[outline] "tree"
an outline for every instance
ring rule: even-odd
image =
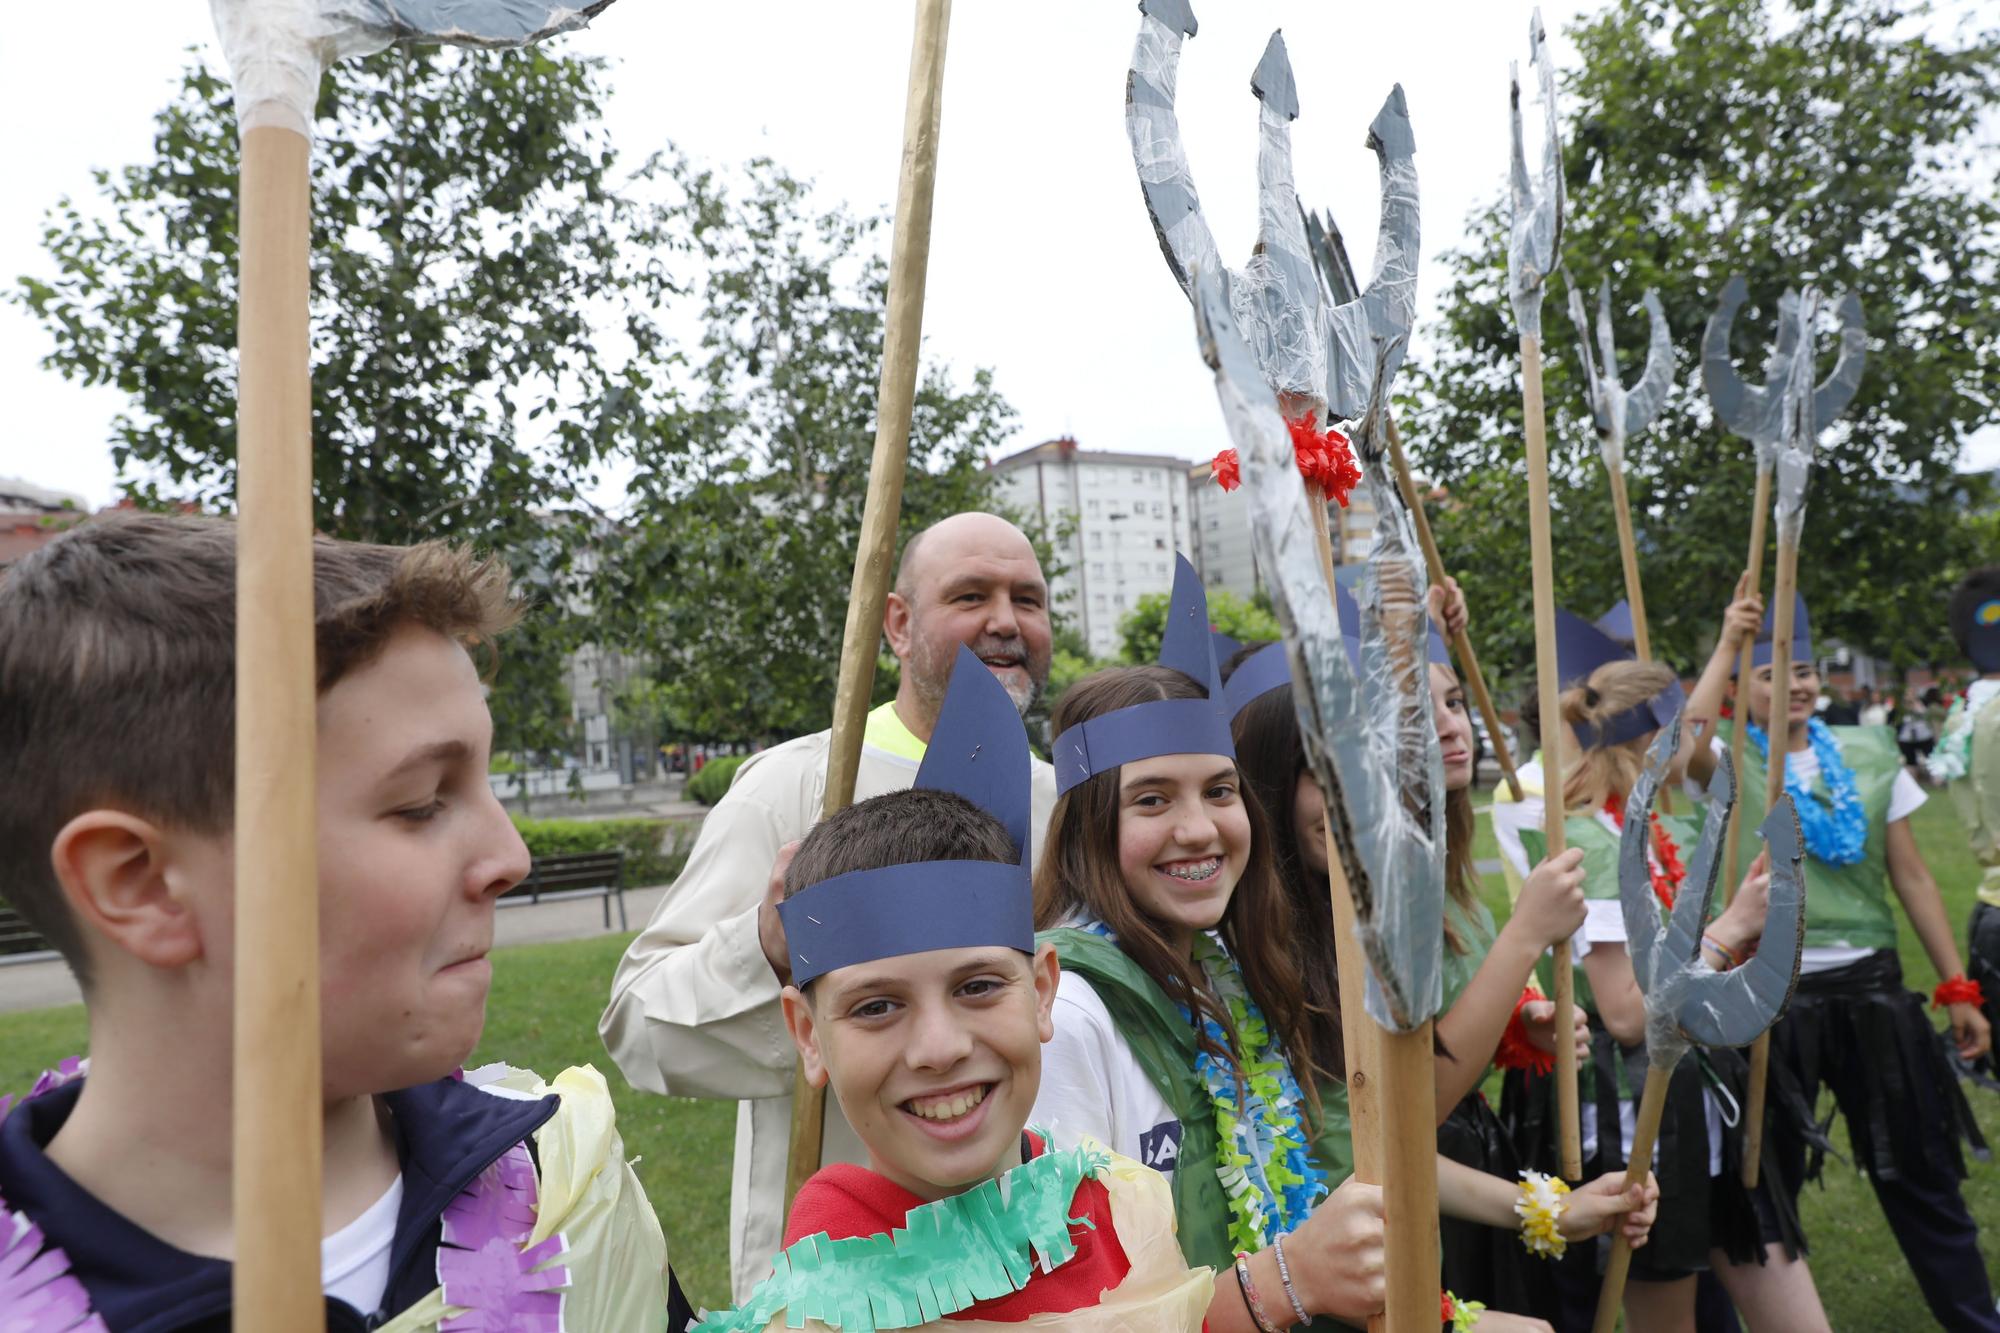
[[[1628,381],[1646,346],[1640,291],[1658,286],[1676,342],[1677,381],[1651,431],[1628,444],[1627,462],[1655,653],[1686,669],[1705,654],[1747,548],[1753,463],[1749,446],[1714,423],[1697,368],[1704,324],[1727,277],[1745,273],[1755,309],[1740,316],[1733,346],[1741,374],[1759,383],[1781,290],[1806,283],[1857,290],[1866,308],[1870,357],[1860,394],[1842,422],[1823,434],[1806,515],[1800,586],[1813,606],[1814,630],[1907,664],[1947,652],[1941,605],[1952,580],[1979,553],[1963,516],[1986,502],[1988,482],[1953,471],[1967,435],[2000,419],[2000,209],[1993,200],[1994,159],[1980,156],[1974,128],[2000,99],[2000,33],[1986,32],[1953,47],[1924,32],[1895,0],[1798,0],[1779,18],[1763,0],[1622,0],[1572,28],[1582,64],[1565,79],[1564,169],[1570,193],[1566,279],[1590,294],[1610,275]],[[1434,521],[1447,565],[1467,587],[1484,663],[1533,670],[1517,335],[1505,296],[1507,209],[1497,201],[1477,222],[1473,244],[1448,260],[1454,273],[1431,363],[1418,377],[1404,414],[1423,467],[1451,492]],[[1584,403],[1573,329],[1560,285],[1547,297],[1543,325],[1558,603],[1594,616],[1624,594],[1605,479]],[[1824,337],[1820,375],[1831,367],[1832,338]]]
[[[1138,598],[1132,608],[1119,622],[1122,665],[1146,665],[1157,661],[1170,604],[1169,593],[1149,593]],[[1210,589],[1207,594],[1210,627],[1242,642],[1277,640],[1283,634],[1267,605],[1245,600],[1223,589]]]
[[[814,203],[808,186],[767,161],[757,161],[734,191],[711,174],[677,166],[706,275],[700,288],[702,333],[687,400],[659,418],[639,443],[630,515],[604,565],[598,602],[606,624],[654,658],[664,734],[733,740],[780,738],[828,726],[872,446],[886,295],[886,266],[879,247],[880,221]],[[920,377],[899,523],[903,540],[943,516],[990,502],[984,459],[1004,438],[1014,415],[982,369],[963,392],[934,364]],[[876,699],[894,693],[894,671],[877,671]]]
[[[583,492],[670,403],[669,344],[653,314],[678,289],[659,259],[686,245],[675,204],[654,202],[655,162],[621,179],[599,123],[602,63],[531,50],[501,52],[402,48],[331,66],[321,83],[312,171],[312,255],[314,510],[319,529],[347,539],[402,543],[443,536],[503,552],[536,595],[534,612],[504,646],[493,704],[500,745],[531,750],[564,749],[569,726],[562,671],[577,637],[578,544],[595,530]],[[40,318],[56,342],[45,364],[74,380],[118,386],[131,400],[114,425],[113,454],[123,488],[138,502],[228,511],[234,504],[238,133],[229,82],[194,64],[158,120],[152,161],[95,174],[109,219],[64,197],[50,212],[42,239],[58,273],[23,277],[10,297]]]

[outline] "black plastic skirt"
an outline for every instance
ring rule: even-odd
[[[1741,1108],[1746,1100],[1747,1063],[1739,1052],[1691,1050],[1673,1071],[1651,1166],[1662,1194],[1649,1243],[1634,1253],[1630,1275],[1639,1280],[1670,1281],[1709,1269],[1711,1249],[1723,1250],[1732,1264],[1763,1263],[1766,1245],[1779,1242],[1794,1258],[1806,1252],[1805,1238],[1789,1195],[1773,1187],[1778,1161],[1767,1139],[1759,1187],[1753,1193],[1741,1184],[1743,1139],[1741,1110],[1724,1116],[1720,1173],[1711,1177],[1705,1090],[1714,1085],[1725,1108]],[[1626,1169],[1617,1113],[1621,1100],[1637,1106],[1648,1070],[1645,1047],[1625,1049],[1593,1019],[1591,1034],[1591,1067],[1580,1081],[1580,1095],[1592,1100],[1599,1129],[1596,1151],[1584,1162],[1586,1179]],[[1559,1171],[1554,1080],[1516,1071],[1506,1075],[1502,1119],[1529,1167],[1553,1174]]]
[[[1550,1262],[1531,1255],[1520,1242],[1519,1232],[1442,1216],[1440,1234],[1444,1286],[1459,1297],[1481,1301],[1493,1309],[1551,1319],[1555,1290]],[[1500,1120],[1477,1088],[1457,1104],[1437,1132],[1440,1155],[1508,1181],[1518,1181],[1523,1164]]]
[[[1996,1032],[2000,1032],[2000,909],[1984,902],[1975,903],[1969,926],[1967,976],[1980,985],[1984,993],[1984,1015]],[[1988,1077],[2000,1077],[2000,1056],[1991,1053],[1981,1061]]]
[[[1857,1166],[1886,1180],[1904,1176],[1961,1179],[1966,1175],[1961,1143],[1984,1160],[1988,1151],[1951,1064],[1944,1038],[1928,1018],[1926,998],[1904,987],[1899,958],[1893,950],[1882,950],[1846,967],[1802,975],[1787,1012],[1773,1030],[1773,1086],[1777,1094],[1770,1136],[1781,1144],[1790,1190],[1819,1174],[1828,1150],[1827,1135],[1835,1111],[1845,1115]],[[1823,1084],[1835,1093],[1835,1103],[1822,1120],[1812,1117]]]

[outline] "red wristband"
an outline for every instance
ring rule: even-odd
[[[1979,983],[1968,979],[1961,973],[1942,982],[1935,990],[1932,999],[1932,1005],[1934,1009],[1962,1003],[1978,1006],[1984,1004],[1984,995]]]
[[[1539,1049],[1528,1039],[1521,1011],[1529,1001],[1545,998],[1531,985],[1525,988],[1503,1033],[1494,1057],[1495,1066],[1504,1069],[1519,1069],[1545,1076],[1554,1070],[1554,1053]]]

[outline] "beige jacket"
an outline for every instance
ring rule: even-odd
[[[599,1029],[607,1050],[634,1087],[667,1095],[739,1100],[731,1196],[730,1249],[733,1292],[740,1301],[765,1274],[782,1241],[786,1168],[796,1055],[782,1019],[779,984],[758,942],[757,916],[779,848],[805,834],[821,814],[830,731],[795,739],[751,757],[738,771],[728,792],[706,817],[685,868],[621,960]],[[885,703],[870,714],[856,779],[856,801],[909,787],[915,778],[924,748]],[[828,1099],[823,1161],[865,1163],[865,1152],[835,1102]],[[1053,769],[1037,759],[1033,767],[1033,852],[1038,853],[1054,800]]]

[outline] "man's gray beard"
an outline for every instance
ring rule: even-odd
[[[955,640],[937,650],[936,655],[942,661],[934,660],[933,647],[920,640],[912,661],[904,665],[929,716],[934,724],[942,705],[959,644]],[[1034,680],[1026,651],[1022,647],[1018,665],[1027,679],[1025,685],[996,677],[1021,714],[1025,716],[1040,696],[1043,685]],[[984,651],[991,653],[1017,651],[1011,646],[988,646],[983,640],[968,646],[977,655]]]

